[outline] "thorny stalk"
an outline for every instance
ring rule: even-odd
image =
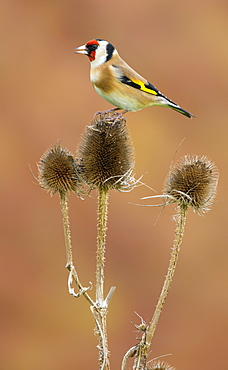
[[[93,301],[88,294],[87,291],[91,287],[83,287],[79,280],[77,272],[75,267],[73,263],[72,247],[71,242],[71,236],[69,219],[68,210],[68,203],[67,194],[65,191],[61,191],[60,193],[59,191],[62,216],[64,232],[65,243],[66,249],[66,259],[67,261],[66,266],[70,273],[69,276],[68,283],[68,287],[69,293],[75,297],[79,297],[80,295],[84,295],[84,296],[91,305],[95,305]],[[71,287],[72,281],[73,280],[74,280],[79,290],[79,293],[75,293],[73,288]]]
[[[145,334],[143,334],[142,338],[138,346],[136,357],[133,369],[138,370],[145,369],[146,364],[148,356],[148,352],[157,326],[158,322],[160,316],[167,296],[170,288],[175,271],[176,267],[181,244],[184,232],[188,207],[183,203],[178,206],[178,217],[177,224],[175,232],[175,238],[172,249],[171,254],[168,270],[158,302],[156,306],[154,314],[151,321],[146,330]]]
[[[168,270],[163,286],[153,317],[151,322],[147,331],[146,340],[146,347],[149,348],[161,313],[167,296],[169,291],[176,267],[179,253],[183,237],[185,227],[187,212],[188,207],[183,203],[178,206],[178,217],[177,224],[175,232],[175,238],[172,249],[171,254]]]
[[[92,311],[96,322],[98,335],[99,335],[99,347],[98,345],[100,356],[99,355],[100,362],[100,369],[105,370],[110,369],[108,348],[106,319],[107,313],[107,302],[104,298],[104,277],[105,255],[105,244],[106,240],[107,220],[108,198],[108,191],[106,187],[100,186],[98,189],[99,193],[98,198],[98,227],[97,243],[96,266],[96,308],[93,308]]]
[[[102,307],[104,302],[104,277],[105,255],[105,244],[106,240],[107,220],[108,196],[108,192],[103,186],[99,187],[98,206],[98,233],[97,238],[96,269],[96,302],[97,306]]]
[[[188,206],[184,203],[178,205],[178,217],[177,224],[175,232],[175,238],[173,244],[168,270],[158,302],[156,306],[155,311],[150,324],[147,326],[143,320],[142,325],[138,326],[138,327],[142,333],[142,338],[138,344],[127,351],[122,362],[121,370],[127,370],[127,363],[130,357],[135,357],[133,368],[133,370],[142,370],[146,369],[146,365],[148,357],[149,350],[158,322],[160,316],[167,296],[169,291],[176,267],[181,244],[182,242],[186,220]]]
[[[66,266],[70,273],[68,281],[68,285],[69,293],[75,297],[83,295],[91,305],[91,309],[96,323],[96,329],[99,339],[99,344],[98,346],[99,350],[100,370],[110,370],[108,345],[107,340],[107,326],[106,324],[107,308],[116,287],[111,287],[111,288],[105,300],[104,297],[104,276],[105,254],[105,247],[107,223],[108,192],[105,188],[104,188],[100,186],[99,190],[98,205],[98,226],[97,249],[96,285],[96,302],[94,302],[88,294],[87,291],[91,287],[83,287],[79,280],[73,261],[70,227],[68,211],[68,201],[66,192],[60,192],[60,199],[65,241],[66,251],[66,259],[67,261]],[[75,293],[71,285],[74,280],[80,292]]]

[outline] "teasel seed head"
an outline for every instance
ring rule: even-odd
[[[175,165],[171,169],[165,182],[164,191],[164,195],[168,196],[170,202],[177,202],[180,207],[192,207],[198,213],[204,213],[210,210],[210,208],[216,195],[219,173],[215,165],[205,156],[196,156],[186,155]]]
[[[150,361],[146,366],[146,370],[175,370],[175,368],[171,366],[167,363],[162,361],[163,362],[159,361]]]
[[[128,189],[134,184],[135,180],[132,174],[134,167],[134,151],[132,141],[126,124],[126,120],[122,115],[111,112],[107,114],[96,114],[91,124],[86,127],[86,130],[82,138],[78,153],[82,170],[81,175],[82,180],[91,188],[97,188],[102,187],[106,189],[114,189],[123,190]]]
[[[61,193],[65,193],[70,191],[77,192],[79,182],[76,162],[74,157],[67,149],[62,147],[58,142],[57,144],[47,150],[42,156],[38,164],[38,177],[39,185],[44,189],[51,193],[51,196],[57,192]]]

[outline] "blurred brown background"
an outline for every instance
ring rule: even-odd
[[[71,151],[75,151],[82,133],[96,111],[112,107],[96,94],[89,81],[89,62],[85,56],[75,55],[72,50],[93,38],[103,38],[113,43],[126,61],[165,94],[197,117],[191,120],[169,109],[155,107],[127,115],[127,122],[134,142],[136,154],[136,177],[144,174],[143,181],[159,193],[178,145],[185,139],[176,156],[177,159],[185,154],[203,154],[209,156],[220,170],[220,180],[216,202],[209,213],[201,217],[189,211],[186,230],[175,278],[153,341],[151,357],[173,353],[165,359],[179,370],[220,369],[227,367],[228,312],[227,183],[227,150],[228,48],[227,43],[228,21],[228,2],[223,0],[191,1],[120,0],[112,1],[85,0],[43,1],[2,0],[0,5],[1,141],[1,204],[0,301],[1,323],[0,370],[29,370],[98,369],[96,341],[93,331],[94,324],[88,304],[83,298],[73,299],[67,292],[67,271],[65,267],[65,250],[58,195],[51,197],[38,187],[29,167],[37,174],[36,164],[46,148],[58,140]],[[168,264],[175,226],[171,216],[176,214],[175,206],[168,206],[160,216],[161,209],[135,206],[129,203],[140,203],[140,197],[156,194],[143,186],[128,194],[111,192],[107,243],[106,294],[112,284],[117,287],[109,309],[108,324],[112,369],[119,369],[124,354],[136,341],[137,334],[131,322],[140,323],[134,311],[150,321],[161,289]],[[70,195],[70,211],[75,260],[82,283],[94,282],[96,238],[96,191],[84,202]]]

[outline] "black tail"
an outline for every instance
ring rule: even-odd
[[[182,108],[177,104],[168,98],[160,92],[158,90],[158,97],[165,98],[163,99],[162,100],[162,104],[160,105],[164,105],[163,104],[184,115],[189,118],[195,117],[195,116]]]
[[[185,110],[178,106],[169,105],[169,107],[178,112],[184,115],[189,118],[195,117],[194,115]]]

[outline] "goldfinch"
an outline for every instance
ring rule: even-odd
[[[116,107],[115,109],[123,109],[125,112],[130,111],[137,111],[149,106],[158,106],[169,107],[190,118],[195,116],[183,109],[164,95],[154,86],[130,67],[119,55],[114,46],[110,43],[101,39],[94,39],[87,42],[87,43],[73,50],[77,53],[87,55],[91,63],[90,74],[90,79],[97,93],[107,101]]]

